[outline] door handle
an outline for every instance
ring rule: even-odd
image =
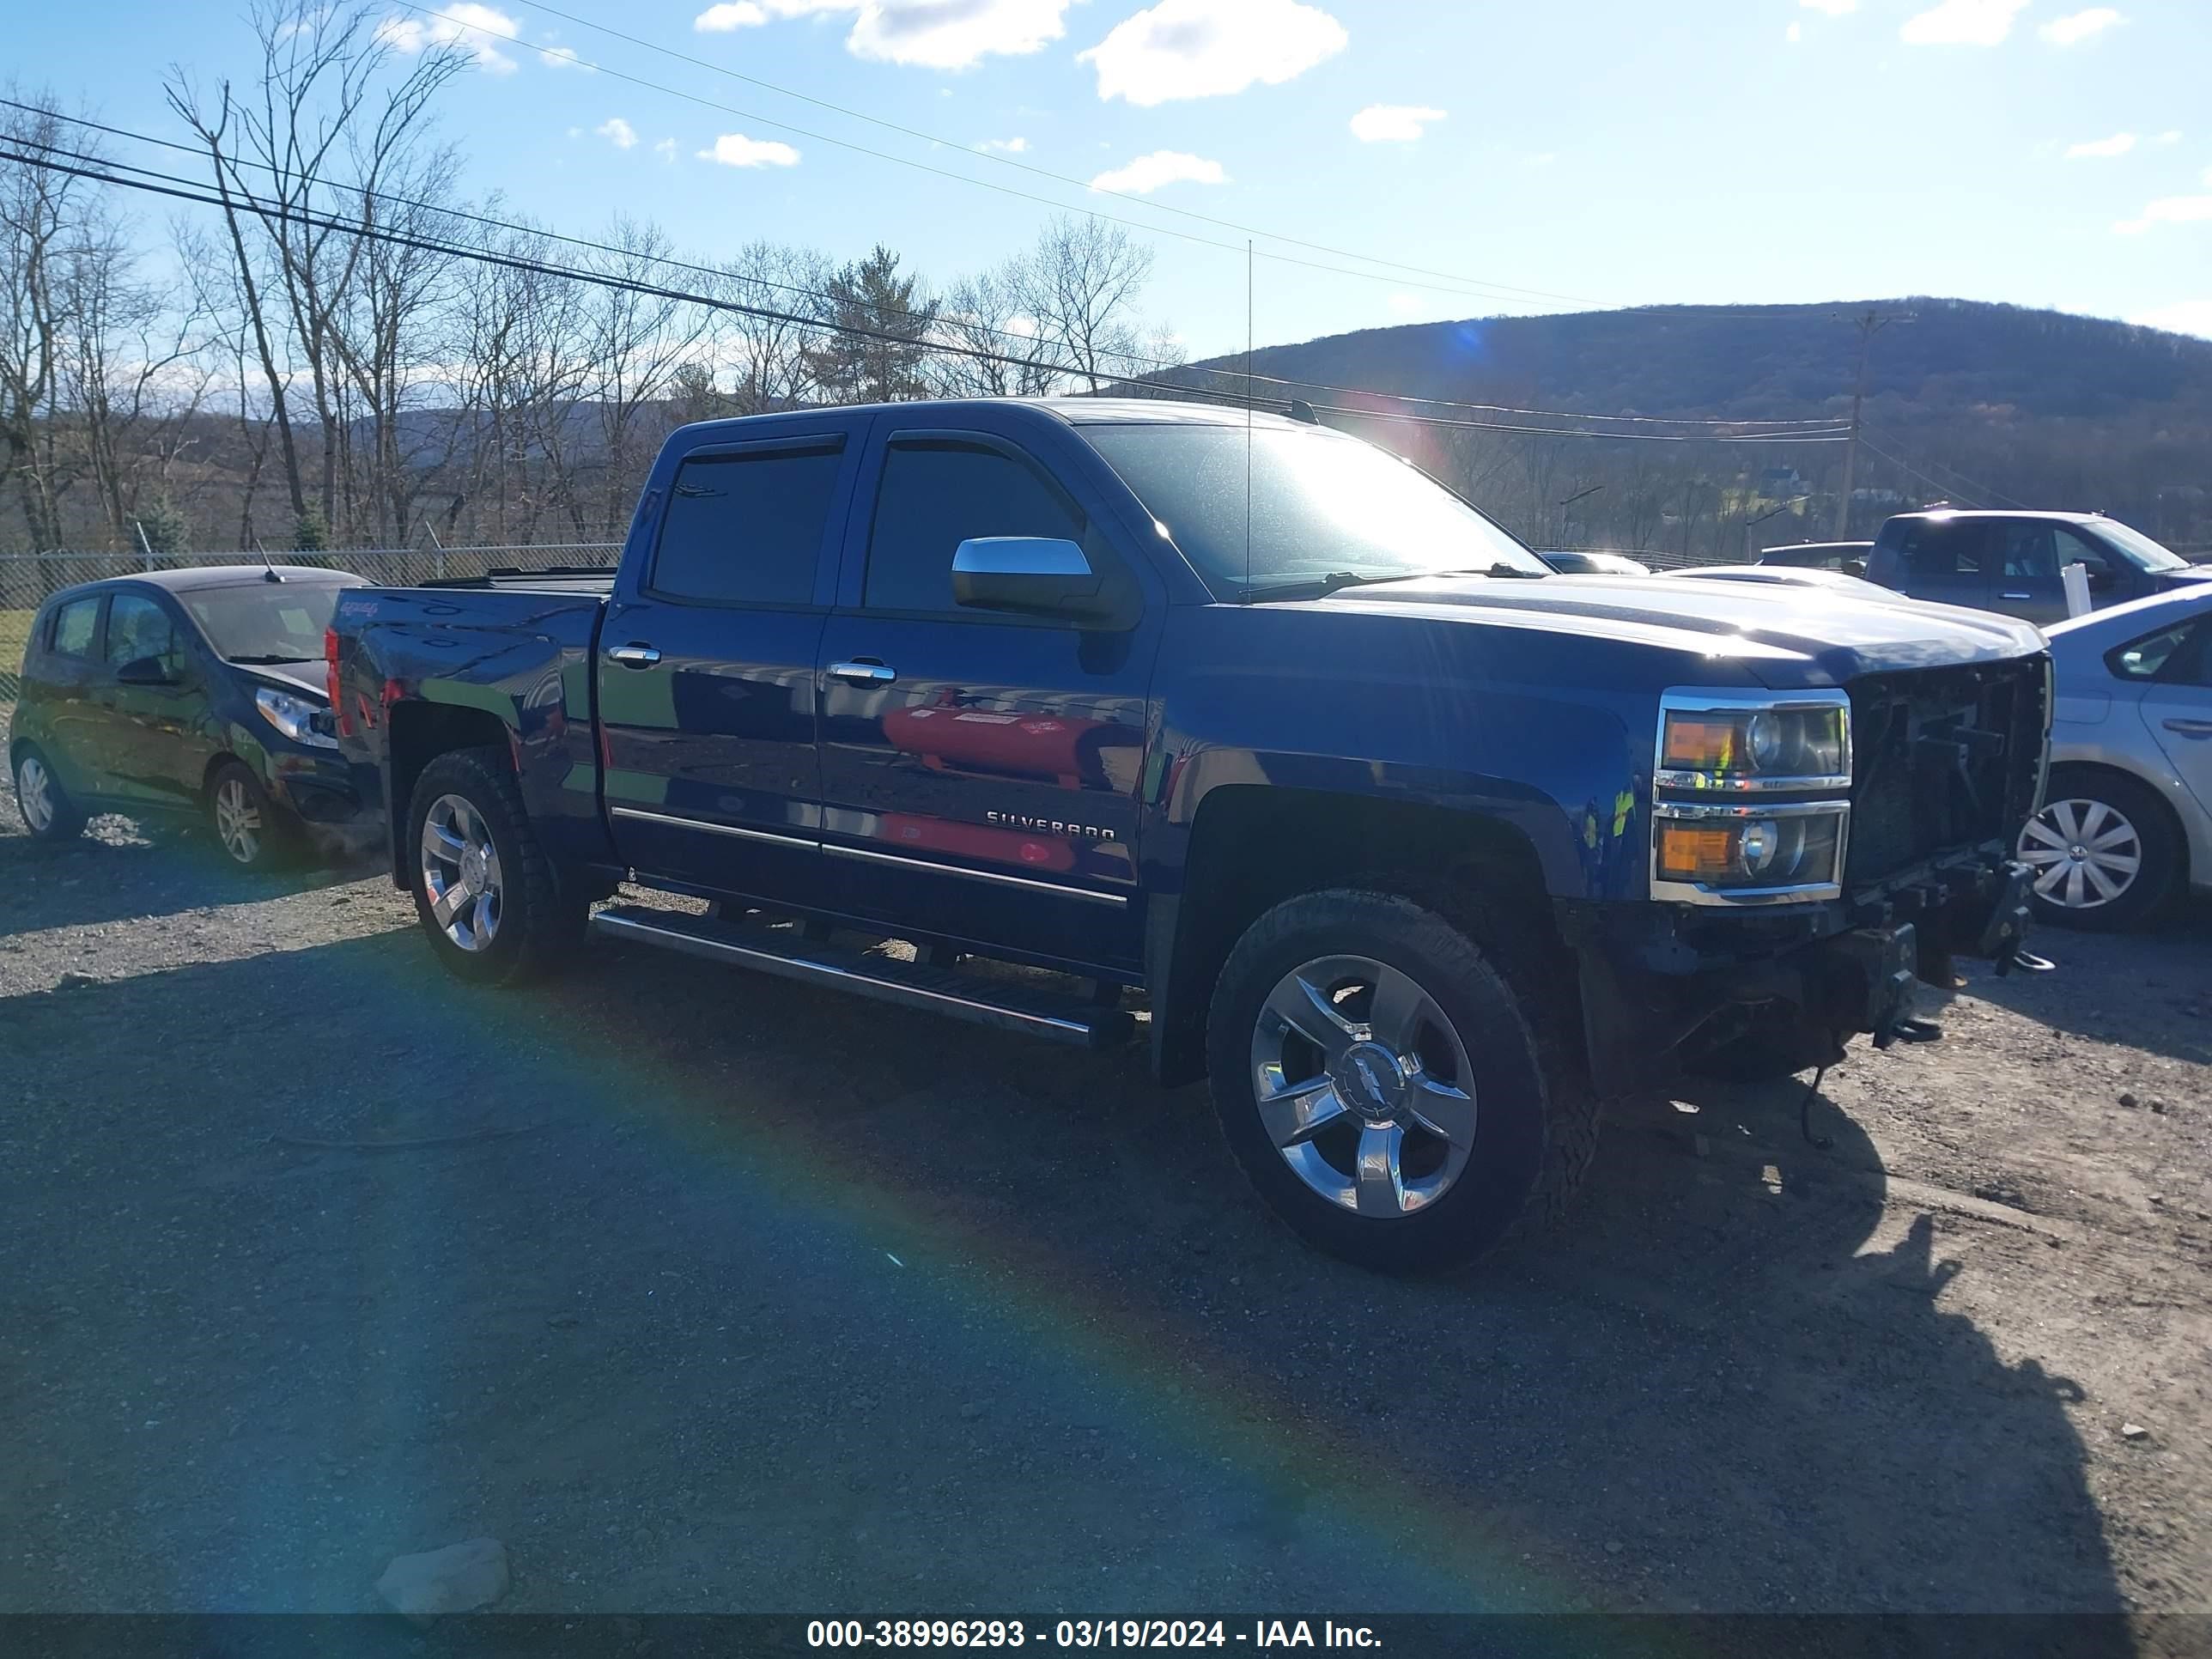
[[[2198,739],[2212,738],[2212,720],[2176,718],[2166,720],[2163,723],[2166,729],[2185,738]]]
[[[662,655],[656,647],[637,642],[608,647],[607,654],[611,659],[624,666],[635,669],[651,666],[659,662]]]
[[[859,659],[851,661],[831,664],[827,671],[830,676],[852,683],[863,685],[889,684],[897,678],[895,670],[873,659]]]
[[[2005,600],[2023,601],[2031,599],[2033,595],[2026,592],[2008,592],[2002,593],[2000,597]]]

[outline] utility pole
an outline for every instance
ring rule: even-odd
[[[1859,337],[1850,428],[1841,489],[1835,514],[1833,536],[1838,541],[1847,538],[1870,347],[1875,336],[1893,322],[1911,322],[1916,313],[1882,313],[1871,307],[1856,319]]]

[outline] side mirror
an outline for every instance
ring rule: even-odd
[[[968,538],[957,544],[951,566],[955,600],[962,606],[1095,623],[1110,620],[1116,608],[1107,592],[1107,583],[1079,544],[1062,538],[1021,537]]]
[[[117,679],[119,684],[137,686],[167,686],[178,683],[161,658],[145,657],[131,660],[120,665],[117,671]]]
[[[1839,568],[1842,574],[1856,578],[1863,578],[1865,574],[1865,561],[1856,558],[1846,558],[1841,562]]]
[[[2108,562],[2099,559],[2085,558],[2081,561],[2086,570],[2088,584],[2093,591],[2109,590],[2116,581],[2115,574]]]

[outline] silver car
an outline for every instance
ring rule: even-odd
[[[2185,890],[2212,891],[2212,583],[2099,611],[2049,628],[2057,692],[2045,805],[2022,832],[2019,855],[2035,870],[2035,903],[2044,918],[2082,927],[2123,928],[2171,909]]]

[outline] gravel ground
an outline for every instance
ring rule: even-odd
[[[1571,1224],[1451,1283],[1378,1280],[1304,1251],[1245,1192],[1195,1091],[1156,1091],[1134,1053],[1097,1059],[645,951],[599,948],[568,981],[529,994],[478,993],[436,973],[402,900],[376,878],[238,878],[189,842],[147,842],[113,821],[67,848],[37,848],[0,807],[0,1610],[367,1610],[390,1557],[489,1534],[511,1552],[510,1611],[771,1610],[858,1614],[1526,1610],[2212,1610],[2212,945],[2203,910],[2141,940],[2045,935],[2060,974],[1978,982],[1951,1001],[1942,1043],[1850,1057],[1813,1108],[1827,1152],[1798,1139],[1795,1088],[1729,1091],[1615,1108],[1590,1188]]]

